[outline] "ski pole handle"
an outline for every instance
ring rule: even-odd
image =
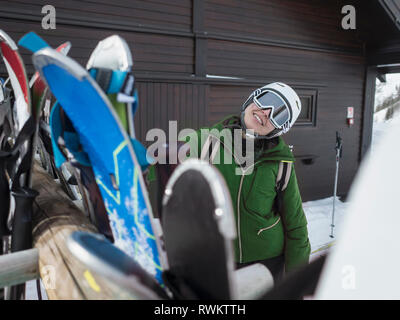
[[[11,250],[13,252],[29,249],[32,247],[32,221],[33,205],[34,199],[40,194],[36,191],[25,187],[21,187],[14,191],[11,192],[15,200],[15,210],[13,223],[12,227]]]
[[[0,214],[0,255],[3,254],[3,237],[10,234],[10,232],[7,226],[7,222],[9,213],[9,203],[10,197],[9,184],[7,178],[5,174],[5,162],[4,158],[0,157],[0,194],[2,195],[1,199]]]
[[[26,250],[32,248],[32,213],[33,201],[39,193],[31,188],[21,187],[11,192],[15,200],[15,209],[11,235],[11,252]],[[12,286],[10,289],[9,298],[13,300],[21,300],[24,296],[25,288],[25,284],[21,284],[16,286]]]
[[[336,144],[335,149],[338,153],[338,155],[341,159],[342,155],[342,138],[340,136],[338,131],[336,131]]]

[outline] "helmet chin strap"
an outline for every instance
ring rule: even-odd
[[[244,139],[248,139],[255,140],[257,138],[257,134],[252,134],[248,132],[247,133],[247,129],[242,129],[242,136]]]

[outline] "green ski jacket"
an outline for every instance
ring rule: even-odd
[[[285,260],[285,270],[288,272],[303,264],[308,263],[310,252],[306,218],[302,206],[302,202],[293,165],[290,174],[290,179],[283,195],[283,212],[276,212],[274,204],[276,193],[275,188],[279,163],[283,161],[294,162],[294,156],[282,138],[278,137],[275,141],[275,145],[267,149],[254,150],[256,155],[251,174],[244,174],[246,169],[242,170],[240,165],[235,162],[232,152],[228,152],[232,157],[231,165],[224,162],[224,151],[226,156],[227,145],[221,142],[219,149],[220,157],[220,163],[214,164],[224,177],[230,193],[236,221],[237,235],[234,245],[236,262],[245,263],[272,258],[284,254]],[[239,118],[231,115],[207,130],[212,133],[213,129],[219,132],[225,128],[233,127]],[[200,155],[203,147],[200,143],[206,141],[201,129],[197,131],[198,155]],[[185,140],[190,143],[194,140]]]

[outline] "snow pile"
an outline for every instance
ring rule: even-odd
[[[373,130],[371,146],[371,150],[374,151],[381,141],[382,137],[386,131],[395,126],[400,126],[400,112],[396,113],[395,113],[393,118],[385,121],[383,122],[374,122],[373,125]]]
[[[36,280],[31,280],[26,283],[26,300],[39,300],[36,284]],[[48,300],[48,299],[42,280],[40,280],[40,288],[41,296],[42,300]]]
[[[308,230],[311,247],[311,259],[315,258],[321,254],[326,252],[332,244],[340,230],[345,213],[348,206],[348,203],[343,202],[336,198],[335,205],[335,226],[333,234],[335,238],[330,238],[333,206],[333,197],[321,199],[322,200],[311,201],[303,203],[303,207],[308,223]]]
[[[374,152],[369,153],[364,161],[354,182],[349,196],[350,202],[341,234],[324,270],[316,297],[318,299],[400,299],[400,279],[397,275],[400,268],[398,230],[400,224],[399,207],[399,194],[398,182],[400,178],[400,170],[396,164],[391,165],[399,156],[398,144],[400,133],[398,118],[389,125],[393,126],[382,137]]]
[[[387,98],[391,96],[396,92],[396,88],[400,83],[400,74],[387,74],[386,77],[386,83],[384,83],[380,84],[378,79],[376,83],[378,89],[375,95],[375,107],[383,103],[383,101]],[[378,87],[379,84],[379,89]]]

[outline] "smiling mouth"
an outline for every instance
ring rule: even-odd
[[[262,120],[258,115],[254,113],[253,115],[254,117],[260,124],[261,125],[263,126],[264,125]]]

